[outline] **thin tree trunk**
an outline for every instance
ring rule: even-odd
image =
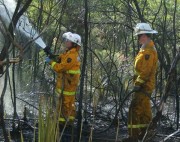
[[[82,101],[83,99],[84,85],[85,74],[87,61],[87,57],[88,41],[88,0],[84,0],[85,6],[85,12],[84,23],[85,33],[84,37],[85,35],[84,42],[84,55],[82,67],[82,71],[80,83],[80,93],[79,100],[78,115],[78,141],[82,140],[81,139],[80,137],[81,133],[81,129],[82,117]]]

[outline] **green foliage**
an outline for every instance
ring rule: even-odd
[[[58,138],[59,129],[58,126],[59,128],[59,123],[57,118],[58,118],[57,112],[55,112],[51,109],[53,108],[48,108],[47,106],[46,111],[45,117],[42,111],[42,107],[40,105],[39,110],[38,127],[38,142],[51,142],[49,141],[55,142]]]

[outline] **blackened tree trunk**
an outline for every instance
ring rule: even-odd
[[[84,0],[85,6],[85,10],[84,23],[85,33],[84,37],[85,35],[84,40],[84,55],[82,67],[82,71],[80,83],[80,93],[79,100],[78,115],[78,141],[80,141],[81,137],[80,138],[81,132],[82,116],[82,101],[83,99],[84,85],[85,74],[87,61],[87,56],[88,40],[88,0]]]

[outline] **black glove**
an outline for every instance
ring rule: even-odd
[[[57,56],[58,55],[54,55],[51,51],[50,46],[46,46],[44,49],[44,51],[49,58],[54,60]]]
[[[52,54],[50,47],[51,46],[46,46],[44,49],[44,51],[46,54],[48,56]]]
[[[134,86],[133,91],[135,92],[139,92],[141,90],[141,86]]]
[[[59,55],[54,55],[51,51],[51,47],[50,46],[46,46],[46,48],[44,48],[44,51],[49,58],[50,59],[55,61],[58,62],[57,60],[58,56]]]

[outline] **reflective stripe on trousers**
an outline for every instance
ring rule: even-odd
[[[70,116],[68,117],[69,121],[74,121],[75,119],[75,117],[74,116]],[[66,119],[62,117],[60,117],[59,120],[59,122],[66,122]]]
[[[56,93],[59,94],[63,93],[61,94],[65,95],[70,96],[77,94],[76,93],[75,91],[63,91],[60,89],[56,89]]]
[[[80,70],[70,70],[66,71],[66,73],[71,74],[80,74]]]
[[[149,124],[141,124],[133,125],[129,124],[128,127],[129,129],[134,128],[145,128],[149,126]]]

